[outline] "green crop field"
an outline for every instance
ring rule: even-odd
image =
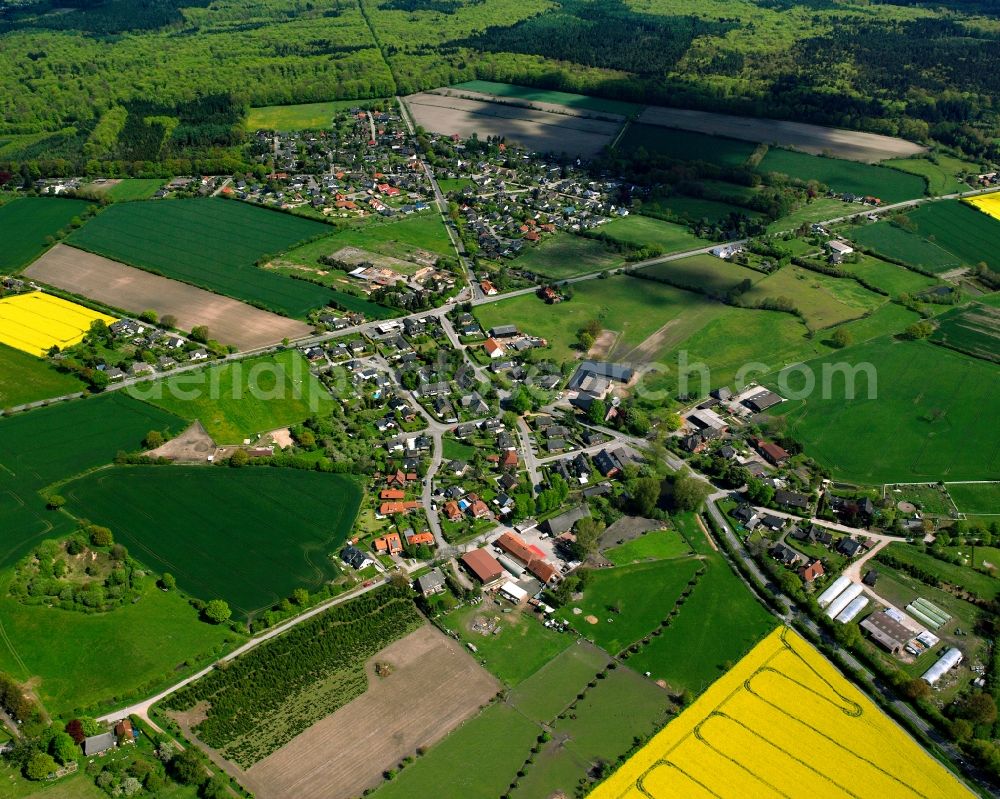
[[[475,312],[484,329],[503,324],[516,324],[522,331],[545,338],[551,347],[544,351],[546,356],[559,363],[573,360],[581,354],[573,349],[577,331],[591,320],[596,320],[606,329],[620,334],[611,353],[613,357],[625,359],[651,335],[669,324],[668,335],[657,347],[658,351],[670,342],[678,343],[724,310],[725,306],[697,294],[666,285],[624,276],[615,276],[605,280],[590,280],[573,285],[573,300],[550,307],[531,294],[477,306]]]
[[[781,408],[788,421],[788,434],[803,445],[807,453],[832,470],[834,477],[869,484],[918,481],[1000,479],[1000,442],[995,426],[981,424],[996,407],[995,385],[1000,377],[1000,366],[958,354],[929,343],[878,339],[808,362],[818,388],[808,398],[787,403]],[[855,380],[855,399],[845,398],[845,374],[829,372],[831,363],[847,363],[853,368],[871,364],[871,370],[860,369]],[[821,392],[824,370],[833,375],[830,392]],[[789,383],[795,390],[801,386],[801,379],[790,379]],[[871,393],[869,371],[877,377]]]
[[[862,255],[859,263],[843,263],[842,268],[850,273],[855,274],[888,293],[892,298],[904,293],[917,293],[936,284],[935,280],[924,275],[907,269],[897,264],[891,263],[869,255]]]
[[[714,552],[705,556],[708,568],[670,626],[626,662],[639,673],[650,672],[653,680],[663,679],[673,691],[688,690],[695,694],[702,692],[776,625],[775,619],[752,595],[720,555]]]
[[[191,374],[179,374],[160,381],[139,384],[126,389],[131,395],[191,421],[200,420],[208,433],[218,444],[237,444],[254,434],[263,433],[303,421],[312,415],[330,407],[334,399],[311,373],[304,358],[294,349],[271,355],[219,365]]]
[[[579,638],[510,692],[509,702],[521,713],[538,723],[547,723],[553,720],[571,704],[581,690],[604,668],[611,662],[610,655],[584,640]]]
[[[930,241],[914,232],[902,228],[888,221],[884,221],[854,229],[849,234],[852,239],[879,254],[896,259],[917,268],[935,273],[946,272],[960,265],[961,261],[956,255],[943,248],[935,241]]]
[[[35,605],[24,606],[7,593],[8,576],[0,577],[0,612],[4,635],[0,637],[0,669],[23,681],[35,679],[34,688],[52,716],[72,717],[74,709],[98,706],[106,711],[130,698],[139,700],[193,672],[220,655],[239,640],[227,627],[200,622],[197,612],[179,592],[161,592],[151,578],[146,580],[139,600],[107,613],[87,614]]]
[[[700,565],[698,560],[688,557],[655,561],[592,571],[583,598],[578,602],[571,602],[558,611],[558,615],[570,623],[584,636],[611,653],[616,654],[658,627]]]
[[[368,108],[380,100],[340,100],[338,101],[256,107],[250,109],[246,125],[249,130],[275,130],[281,132],[331,127],[332,118],[337,112],[357,107]]]
[[[676,196],[651,198],[643,203],[641,213],[650,216],[668,218],[672,217],[691,222],[697,222],[704,219],[712,223],[725,222],[733,213],[759,219],[760,213],[740,206],[721,201],[676,195]]]
[[[815,180],[827,185],[835,192],[878,197],[885,203],[893,203],[925,196],[925,182],[921,177],[896,170],[862,163],[818,156],[772,147],[759,164],[758,171],[782,173],[804,181]]]
[[[642,148],[651,153],[665,156],[682,161],[703,161],[723,166],[735,167],[744,164],[754,151],[755,147],[754,143],[640,123],[630,123],[617,146],[620,150],[628,152]]]
[[[691,551],[686,542],[676,531],[652,531],[631,540],[621,545],[606,550],[602,553],[604,557],[616,566],[626,565],[639,561],[667,559],[690,554]]]
[[[5,443],[0,452],[0,568],[12,565],[41,540],[71,531],[74,527],[72,519],[66,514],[46,510],[44,501],[38,492],[55,483],[112,461],[119,451],[133,452],[139,450],[144,436],[151,430],[179,431],[185,423],[177,417],[117,393],[64,403],[0,419],[0,439]]]
[[[997,332],[1000,328],[1000,309],[976,303],[967,306],[948,310],[937,318],[937,328],[931,336],[932,341],[978,358],[1000,363],[1000,337]]]
[[[602,242],[596,240],[561,232],[557,232],[538,244],[527,249],[512,262],[513,267],[541,275],[552,280],[557,280],[617,268],[624,265],[624,258]]]
[[[632,103],[612,100],[596,97],[482,80],[474,80],[457,84],[453,88],[488,94],[515,99],[567,106],[572,108],[630,116],[642,107]]]
[[[994,272],[1000,272],[1000,249],[996,246],[1000,237],[1000,222],[975,208],[956,200],[950,200],[925,204],[907,215],[921,237],[932,238],[936,244],[952,253],[965,265],[972,266],[984,261]]]
[[[952,483],[947,485],[948,491],[959,511],[969,514],[986,515],[1000,515],[1000,483],[994,482],[992,483]]]
[[[805,321],[810,329],[817,330],[857,318],[885,303],[885,298],[868,290],[853,280],[834,277],[789,265],[758,282],[741,297],[749,303],[755,303],[768,299],[789,298],[795,307],[802,312]]]
[[[541,731],[540,727],[509,705],[493,704],[479,715],[457,728],[389,782],[384,783],[372,796],[376,799],[412,799],[416,797],[431,797],[473,799],[495,799],[506,792],[509,785]],[[457,768],[455,764],[468,764]]]
[[[72,375],[59,372],[46,361],[16,349],[0,344],[0,408],[9,408],[40,400],[78,392],[84,388],[82,382]]]
[[[1000,579],[977,571],[942,560],[924,552],[916,546],[902,543],[892,543],[886,550],[887,554],[936,576],[941,580],[950,584],[970,591],[983,599],[991,600],[1000,595]]]
[[[522,682],[572,643],[571,636],[560,634],[543,626],[535,615],[517,612],[501,614],[500,609],[488,602],[479,605],[462,607],[448,614],[441,622],[446,628],[458,634],[463,642],[475,645],[478,651],[476,657],[489,671],[509,685],[514,686]],[[500,617],[500,633],[485,636],[471,629],[473,622],[478,618],[488,618],[493,616]]]
[[[158,572],[172,572],[183,589],[203,599],[222,598],[244,617],[288,597],[295,587],[315,590],[338,573],[334,560],[356,517],[362,494],[360,485],[349,477],[295,469],[139,466],[98,471],[69,484],[63,489],[72,512],[111,529],[136,557]]]
[[[86,250],[294,317],[303,317],[311,310],[326,305],[331,298],[330,292],[324,287],[274,274],[254,266],[256,260],[286,250],[304,240],[329,232],[330,226],[298,217],[254,207],[237,201],[207,198],[198,199],[119,203],[107,208],[69,238],[74,245]]]
[[[712,294],[716,296],[724,294],[744,281],[749,280],[753,284],[765,279],[764,273],[724,260],[712,255],[702,254],[665,262],[642,268],[639,273],[663,279],[675,285]]]
[[[88,206],[84,201],[53,197],[27,197],[8,202],[0,206],[0,241],[4,242],[0,250],[0,275],[15,272],[28,265],[44,252],[52,244],[46,239],[68,226],[71,220],[84,212]]]
[[[702,248],[712,243],[693,235],[686,227],[656,219],[639,215],[631,215],[627,217],[616,219],[602,226],[599,230],[614,240],[626,242],[638,246],[647,246],[658,247],[664,254]]]
[[[931,195],[945,195],[969,190],[969,186],[958,179],[958,173],[975,174],[979,173],[979,167],[975,165],[950,156],[938,155],[935,162],[925,158],[893,159],[881,162],[882,166],[889,167],[920,176],[926,181],[927,193]]]

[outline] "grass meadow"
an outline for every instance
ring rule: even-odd
[[[748,280],[754,284],[766,278],[763,273],[719,258],[708,253],[665,262],[642,268],[639,273],[665,279],[671,283],[697,291],[702,291],[716,295],[724,294],[744,281]]]
[[[171,278],[179,280],[292,317],[304,317],[309,311],[327,304],[332,296],[327,288],[258,269],[255,264],[260,258],[286,250],[307,239],[329,232],[330,226],[291,215],[254,207],[237,201],[205,198],[198,199],[119,203],[108,207],[68,239],[75,246]]]
[[[826,398],[818,391],[806,399],[790,401],[782,406],[789,435],[803,445],[806,452],[831,469],[834,477],[867,484],[945,480],[1000,480],[1000,450],[995,426],[983,425],[984,414],[996,406],[994,387],[1000,377],[1000,366],[970,358],[926,342],[896,341],[884,337],[807,362],[821,385],[824,366],[833,363],[872,364],[878,382],[869,393],[869,377],[862,371],[855,381],[855,399],[846,399],[843,373],[832,380],[832,389]],[[790,385],[797,389],[801,383],[792,378]]]
[[[368,108],[377,100],[341,100],[339,101],[257,107],[250,109],[246,125],[249,130],[273,130],[281,132],[312,129],[331,128],[332,118],[337,112],[356,107]]]
[[[990,483],[951,483],[946,486],[957,508],[962,512],[969,514],[994,515],[1000,515],[1000,481]]]
[[[83,389],[82,382],[70,374],[60,373],[46,361],[0,343],[0,408],[8,408],[44,399],[77,392]]]
[[[663,531],[652,531],[631,540],[621,545],[606,550],[601,554],[617,567],[637,562],[672,558],[690,554],[690,548],[682,537],[676,531],[667,530]]]
[[[760,217],[760,213],[740,206],[721,201],[676,195],[668,197],[652,198],[643,203],[641,214],[657,217],[666,215],[694,222],[704,219],[714,223],[724,222],[733,213],[755,218]]]
[[[819,156],[772,147],[759,164],[758,171],[780,173],[805,181],[816,180],[828,186],[835,192],[878,197],[885,203],[893,203],[925,196],[925,182],[922,177],[897,170],[857,162]]]
[[[968,190],[968,186],[958,179],[957,175],[962,172],[976,174],[980,171],[978,166],[950,156],[936,155],[934,161],[924,158],[893,159],[881,162],[882,166],[889,167],[919,176],[925,180],[928,194],[935,196],[956,193]]]
[[[203,599],[223,598],[239,614],[246,617],[289,596],[297,586],[314,591],[338,574],[335,557],[351,529],[360,504],[362,489],[356,481],[344,476],[295,469],[138,466],[97,471],[65,486],[67,507],[77,515],[111,528],[118,541],[126,545],[135,557],[159,573],[171,572],[185,591]]]
[[[126,201],[150,199],[164,184],[165,180],[153,178],[155,179],[126,179],[113,186],[108,190],[107,195],[112,201]]]
[[[654,246],[659,248],[666,254],[710,246],[711,242],[697,237],[684,226],[640,215],[632,215],[614,220],[600,227],[600,231],[615,240],[629,243],[638,246]]]
[[[51,245],[47,239],[68,226],[71,220],[85,211],[88,204],[79,200],[55,197],[25,197],[0,205],[0,241],[4,242],[0,250],[0,273],[6,274],[15,272],[28,265],[43,253]]]
[[[582,639],[577,639],[511,692],[510,701],[519,712],[539,723],[550,723],[571,704],[586,684],[611,662],[610,656],[603,650]]]
[[[454,255],[454,251],[443,222],[437,213],[427,212],[407,216],[395,221],[374,220],[348,225],[330,235],[289,250],[283,259],[310,265],[321,266],[320,257],[332,254],[345,247],[354,247],[405,260],[418,251],[428,251],[437,255]]]
[[[311,373],[304,358],[296,350],[287,350],[278,354],[219,365],[191,374],[179,374],[154,383],[145,383],[126,389],[130,394],[189,421],[199,420],[217,444],[237,444],[249,437],[300,422],[330,406],[334,399]]]
[[[1000,595],[1000,578],[942,560],[924,552],[916,546],[902,543],[892,543],[886,551],[889,555],[936,576],[942,581],[968,590],[983,599],[991,600]]]
[[[948,310],[937,318],[937,328],[933,333],[930,340],[975,357],[994,362],[1000,363],[1000,343],[997,336],[997,329],[1000,322],[1000,310],[977,303],[972,303],[966,306]]]
[[[531,247],[516,258],[511,265],[516,268],[532,272],[553,280],[558,280],[620,267],[624,265],[624,259],[605,244],[597,240],[561,232],[557,232],[536,246]]]
[[[903,293],[917,293],[936,284],[934,279],[896,264],[888,262],[873,256],[862,254],[860,262],[856,264],[852,263],[843,263],[842,268],[852,274],[856,274],[886,292],[893,298]]]
[[[845,203],[841,200],[823,197],[804,204],[786,216],[782,217],[768,225],[767,232],[772,233],[797,230],[800,226],[856,214],[859,209],[858,205]]]

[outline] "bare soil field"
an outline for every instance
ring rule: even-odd
[[[195,421],[179,435],[155,449],[144,453],[151,457],[163,457],[178,463],[201,464],[206,463],[209,456],[213,456],[217,448],[216,444],[199,421]]]
[[[871,163],[892,158],[905,158],[923,152],[925,148],[906,140],[882,135],[787,121],[742,117],[683,109],[649,106],[637,117],[640,123],[691,131],[760,143],[773,144],[814,154],[826,154],[843,159]]]
[[[367,263],[377,267],[390,269],[404,275],[413,274],[423,266],[408,261],[351,246],[347,246],[333,253],[331,256],[344,263],[359,265]]]
[[[313,726],[241,775],[239,780],[260,799],[348,799],[382,783],[382,772],[395,766],[404,756],[413,755],[417,747],[428,747],[477,712],[499,689],[499,682],[478,665],[459,644],[428,624],[382,650],[365,665],[370,685],[365,694]],[[376,663],[387,668],[387,676],[376,675]]]
[[[134,268],[115,261],[58,243],[29,267],[24,274],[30,278],[129,312],[137,314],[145,310],[155,310],[159,316],[174,315],[178,329],[187,330],[200,325],[207,326],[212,337],[224,344],[232,344],[244,351],[279,343],[285,338],[295,339],[309,334],[312,329],[307,325],[195,287]]]
[[[494,102],[489,99],[476,100],[425,92],[406,97],[405,101],[416,123],[426,129],[448,135],[458,134],[464,138],[475,132],[481,137],[501,136],[530,150],[541,152],[569,153],[588,157],[596,154],[611,141],[621,127],[621,122],[582,116],[577,110],[560,107],[560,113],[531,109],[507,103]]]
[[[619,333],[608,330],[603,330],[597,337],[587,353],[587,357],[592,360],[604,360],[613,349],[619,337]]]

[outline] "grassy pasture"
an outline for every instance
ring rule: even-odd
[[[705,247],[711,243],[692,234],[686,227],[656,219],[639,215],[630,216],[616,219],[602,226],[599,230],[615,240],[626,242],[638,246],[654,246],[659,248],[666,254]]]
[[[921,197],[925,192],[925,183],[922,177],[897,170],[856,162],[818,156],[772,147],[759,164],[758,172],[777,172],[802,180],[816,180],[830,187],[833,191],[865,196],[872,195],[880,198],[884,203],[893,203]]]
[[[629,116],[639,110],[640,106],[632,103],[564,92],[482,80],[475,80],[457,84],[452,88],[494,95],[501,97],[567,106],[571,108]]]
[[[183,589],[204,599],[222,598],[245,617],[290,595],[293,589],[302,586],[314,591],[339,572],[329,554],[336,554],[352,527],[361,499],[361,487],[349,477],[294,469],[249,468],[240,470],[208,467],[120,467],[95,472],[64,487],[69,507],[75,514],[111,528],[136,557],[158,572],[172,572]]]
[[[963,264],[972,266],[984,261],[994,272],[1000,272],[1000,249],[996,246],[1000,237],[1000,221],[977,209],[956,200],[951,200],[924,204],[907,215],[921,236],[926,238],[933,237],[934,242],[955,255]]]
[[[477,306],[475,313],[484,329],[503,324],[515,324],[525,332],[543,337],[549,342],[548,357],[559,363],[573,360],[580,355],[573,347],[578,330],[591,320],[597,319],[604,328],[619,333],[619,339],[612,353],[614,357],[625,357],[634,348],[666,324],[672,324],[683,339],[722,310],[723,306],[700,295],[665,285],[623,276],[615,276],[605,280],[584,281],[573,286],[574,298],[555,307],[546,305],[533,295],[526,295]]]
[[[947,485],[948,491],[958,509],[963,513],[974,514],[993,515],[1000,514],[1000,483],[953,483]]]
[[[556,280],[621,267],[624,263],[624,259],[600,241],[562,232],[557,232],[536,246],[530,247],[512,262],[512,266]]]
[[[739,166],[746,162],[755,149],[754,143],[640,123],[630,123],[617,146],[621,151],[632,151],[641,147],[650,153],[667,156],[681,161],[703,161],[723,166]]]
[[[698,695],[776,626],[774,618],[750,594],[745,586],[719,554],[713,553],[707,557],[708,571],[703,575],[689,598],[672,624],[638,653],[629,658],[628,665],[640,673],[650,671],[652,679],[664,679],[673,691],[688,690]]]
[[[922,177],[926,183],[928,195],[942,195],[956,193],[968,190],[968,186],[958,179],[957,175],[962,172],[978,174],[979,168],[975,165],[950,156],[938,155],[935,162],[925,158],[892,159],[881,162],[882,166],[889,167]]]
[[[19,350],[0,344],[0,408],[7,408],[44,399],[82,391],[83,385],[75,376],[60,373],[46,361]]]
[[[129,394],[191,421],[200,420],[211,437],[219,444],[236,444],[251,436],[300,422],[331,405],[334,399],[311,373],[305,360],[297,351],[289,350],[277,354],[220,365],[189,374],[178,374],[159,381],[137,385],[127,389]]]
[[[901,543],[892,543],[886,550],[887,554],[903,562],[917,567],[936,576],[943,581],[966,589],[985,599],[993,599],[1000,595],[1000,579],[966,567],[953,564],[936,558],[913,545]]]
[[[606,550],[602,553],[605,558],[617,566],[627,565],[634,562],[666,559],[688,555],[691,551],[684,539],[675,531],[652,531],[631,540],[621,545]]]
[[[133,692],[146,696],[172,683],[223,653],[223,643],[238,639],[227,627],[199,622],[197,612],[180,593],[159,591],[152,579],[146,579],[140,601],[103,614],[86,614],[39,606],[24,606],[8,595],[6,576],[0,579],[0,611],[5,635],[0,640],[0,669],[22,680],[37,677],[37,692],[51,714],[69,717],[74,709],[97,706],[108,709]]]
[[[899,227],[886,220],[852,230],[849,236],[857,242],[879,254],[899,260],[914,267],[936,273],[945,272],[960,265],[960,259],[954,254],[943,248],[936,242],[930,241],[918,234]]]
[[[281,132],[301,130],[327,128],[331,127],[333,117],[337,112],[356,107],[369,108],[378,100],[343,100],[338,101],[285,105],[255,107],[250,109],[246,127],[251,130],[273,130]]]
[[[201,199],[120,203],[109,207],[69,238],[75,246],[141,268],[290,316],[303,317],[311,310],[325,305],[332,298],[328,289],[304,281],[294,280],[256,268],[255,262],[267,255],[286,250],[302,241],[329,232],[329,226],[299,217],[258,208],[236,201],[207,198]]]
[[[668,215],[692,222],[696,222],[705,219],[713,223],[724,222],[733,213],[755,218],[760,217],[760,213],[737,205],[715,200],[682,196],[669,196],[671,197],[652,198],[644,202],[640,213],[654,217]]]
[[[32,262],[48,248],[47,237],[52,236],[69,224],[72,219],[85,211],[88,205],[83,201],[56,197],[25,197],[0,205],[0,241],[4,242],[0,250],[0,273],[6,274],[18,271]]]
[[[997,331],[1000,327],[1000,310],[989,306],[973,303],[964,307],[950,309],[936,319],[938,326],[931,337],[932,341],[975,357],[994,362],[1000,362],[1000,336]]]
[[[578,638],[575,643],[565,649],[513,690],[510,695],[510,701],[519,712],[540,723],[550,722],[568,707],[587,683],[610,662],[610,657],[602,650]]]
[[[788,215],[768,224],[767,233],[772,233],[797,230],[800,226],[853,215],[859,212],[859,206],[855,204],[849,204],[837,199],[827,198],[819,198],[801,206]]]
[[[568,604],[558,611],[559,616],[567,620],[584,636],[614,655],[649,633],[663,620],[699,566],[701,561],[688,557],[656,561],[593,571],[581,601]],[[597,618],[596,623],[587,622],[588,615]],[[612,611],[612,606],[617,606],[620,612]]]
[[[461,797],[465,799],[494,799],[504,793],[540,732],[540,727],[509,705],[495,703],[479,715],[458,728],[401,772],[393,781],[384,783],[373,795],[377,799],[411,799],[415,797]],[[472,767],[456,768],[456,764],[476,764]]]
[[[807,362],[820,386],[825,365],[832,363],[872,364],[878,383],[870,393],[868,376],[863,370],[856,375],[854,400],[845,397],[845,379],[842,373],[833,377],[827,397],[817,390],[806,399],[784,403],[781,411],[788,421],[788,434],[803,444],[806,452],[831,469],[834,477],[870,484],[946,480],[1000,480],[1000,448],[995,428],[981,423],[997,410],[994,387],[1000,377],[1000,366],[958,354],[929,343],[878,339]],[[792,379],[788,382],[794,390],[802,386],[800,380]]]
[[[111,187],[107,193],[108,197],[115,201],[145,200],[150,198],[165,184],[163,179],[126,179]]]
[[[842,265],[844,269],[852,274],[859,275],[874,285],[889,293],[892,298],[902,293],[916,293],[936,284],[935,280],[919,273],[907,269],[903,267],[872,256],[862,254],[860,262],[856,264],[852,263],[846,263]]]
[[[703,291],[713,294],[723,294],[746,280],[756,283],[765,278],[764,274],[755,270],[723,260],[713,255],[703,254],[665,262],[642,268],[641,273],[657,277],[661,277],[675,284],[698,291]]]
[[[788,297],[803,314],[806,324],[813,330],[824,328],[862,316],[865,312],[873,310],[885,302],[885,298],[866,289],[855,281],[821,274],[795,266],[789,265],[759,281],[747,292],[742,295],[745,300],[752,303],[771,298]]]
[[[921,319],[917,313],[895,303],[886,303],[866,317],[839,325],[837,329],[843,328],[850,333],[854,342],[859,343],[888,335],[902,333],[910,324]]]

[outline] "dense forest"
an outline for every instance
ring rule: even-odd
[[[347,0],[67,0],[0,0],[0,171],[73,172],[97,164],[116,174],[232,169],[241,164],[239,110],[249,106],[389,96],[476,78],[514,82],[643,102],[817,122],[941,142],[977,158],[995,149],[1000,131],[999,0],[942,3],[772,0]]]

